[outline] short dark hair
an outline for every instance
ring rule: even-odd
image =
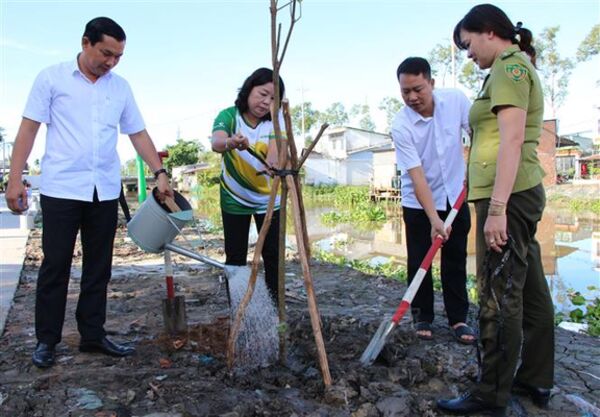
[[[111,19],[106,17],[97,17],[88,22],[86,25],[83,36],[89,40],[92,46],[98,42],[102,41],[102,36],[105,35],[115,38],[117,41],[121,42],[126,40],[126,35],[121,26]]]
[[[235,105],[241,114],[249,111],[248,103],[248,99],[251,92],[254,87],[263,85],[273,81],[273,71],[268,68],[259,68],[252,73],[244,82],[238,93],[237,99],[235,101]],[[284,83],[281,77],[279,77],[279,86],[280,100],[284,98],[285,88]],[[269,111],[261,120],[262,121],[271,120],[271,116]]]
[[[460,30],[476,33],[492,32],[501,39],[509,40],[514,44],[519,45],[520,49],[528,54],[532,62],[535,66],[536,52],[532,44],[532,35],[531,31],[523,27],[521,21],[515,26],[504,12],[499,8],[491,4],[480,4],[472,8],[457,24],[454,29],[453,36],[454,42],[459,49],[467,49],[460,39]]]
[[[409,57],[402,62],[397,69],[397,79],[399,79],[400,75],[403,74],[419,75],[422,74],[427,80],[431,80],[431,69],[430,65],[426,59],[419,57]]]

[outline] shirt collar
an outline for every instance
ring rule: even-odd
[[[415,125],[420,121],[427,122],[433,118],[433,115],[429,117],[424,117],[406,105],[406,114],[410,122]],[[434,89],[432,93],[433,97],[434,107],[434,115],[436,110],[436,108],[442,105],[444,101],[442,97],[435,92],[438,91]]]
[[[78,63],[78,59],[80,55],[80,53],[78,53],[75,59],[75,60],[72,61],[71,66],[71,73],[74,75],[78,73],[79,74],[86,79],[88,79],[87,78],[84,73],[80,70]],[[98,80],[103,79],[109,79],[112,75],[112,71],[109,71],[108,73],[98,78]]]

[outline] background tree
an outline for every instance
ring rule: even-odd
[[[121,175],[124,176],[136,176],[137,174],[137,170],[136,159],[134,158],[126,161],[121,167]]]
[[[330,105],[321,115],[319,122],[322,123],[327,123],[331,126],[341,126],[349,124],[349,117],[344,105],[340,102],[335,102]]]
[[[358,121],[358,125],[361,129],[369,131],[375,131],[375,124],[372,119],[370,112],[370,106],[367,104],[357,104],[353,105],[350,111],[350,115],[356,120]]]
[[[386,132],[391,131],[392,122],[395,116],[400,110],[404,105],[404,103],[396,97],[386,96],[381,101],[378,107],[379,110],[385,112],[386,116],[386,123],[387,121]]]
[[[428,59],[432,69],[432,75],[440,82],[439,86],[446,86],[446,77],[448,76],[452,79],[452,61],[454,55],[454,65],[456,69],[460,68],[465,57],[450,43],[446,46],[438,43],[429,53],[429,57]],[[450,85],[453,85],[453,80],[450,80]],[[438,79],[441,75],[441,80]]]
[[[175,145],[167,145],[166,150],[170,153],[168,157],[164,159],[163,163],[166,169],[171,173],[173,167],[193,164],[198,163],[199,153],[205,149],[199,142],[198,140],[186,140],[179,138]]]
[[[538,54],[537,63],[543,84],[544,96],[552,111],[554,117],[557,109],[562,105],[568,94],[567,88],[574,65],[573,61],[568,58],[562,58],[558,51],[556,40],[560,26],[546,27],[537,39],[534,45]]]
[[[594,56],[600,54],[600,24],[594,25],[589,33],[584,40],[580,44],[576,53],[576,58],[578,62],[586,61],[590,59]],[[600,79],[596,81],[596,85],[600,85]]]
[[[590,59],[594,56],[600,54],[600,24],[595,24],[592,28],[584,40],[580,44],[576,53],[576,58],[578,62],[586,61]]]
[[[300,137],[302,134],[302,127],[303,113],[304,113],[304,134],[306,135],[318,121],[320,116],[319,110],[313,109],[311,102],[304,102],[304,112],[302,110],[302,104],[293,106],[290,110],[292,121],[292,126],[294,131],[294,135]]]
[[[475,98],[479,92],[483,83],[487,71],[482,70],[471,60],[466,61],[460,71],[458,77],[460,84],[470,91],[469,95],[471,99]]]

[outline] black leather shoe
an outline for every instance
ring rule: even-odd
[[[123,357],[133,355],[135,352],[135,348],[130,346],[121,345],[113,342],[108,339],[105,337],[100,340],[96,341],[82,341],[78,349],[82,352],[89,352],[100,353],[116,357]]]
[[[513,385],[512,392],[519,395],[529,395],[533,403],[537,406],[541,408],[546,408],[548,404],[551,397],[551,389],[540,388],[529,385],[518,381],[514,381]]]
[[[32,360],[33,364],[39,368],[48,368],[55,364],[55,352],[54,345],[50,345],[45,343],[38,342],[37,346],[32,355]]]
[[[456,414],[485,413],[494,417],[505,417],[506,413],[506,407],[491,406],[470,392],[466,392],[457,398],[446,400],[437,400],[437,407],[445,411]]]

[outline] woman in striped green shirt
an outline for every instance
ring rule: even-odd
[[[267,68],[259,68],[247,78],[239,91],[235,105],[220,112],[214,122],[212,132],[212,150],[222,154],[222,167],[220,179],[220,197],[225,241],[226,265],[246,265],[250,222],[253,216],[259,231],[264,219],[271,189],[272,177],[258,174],[265,169],[265,164],[271,167],[277,167],[277,151],[276,138],[271,117],[271,107],[274,97],[273,71]],[[277,298],[279,207],[279,194],[275,202],[275,210],[269,231],[266,237],[262,253],[265,269],[266,284],[273,298]],[[283,98],[285,89],[283,81],[279,79],[280,100]],[[280,126],[284,126],[281,113],[279,113]]]

